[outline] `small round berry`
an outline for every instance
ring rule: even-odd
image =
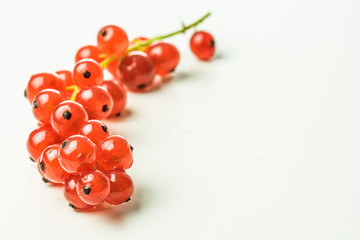
[[[110,191],[110,183],[109,179],[105,174],[100,171],[96,170],[89,170],[82,173],[77,184],[77,192],[81,200],[88,204],[93,205],[98,205],[102,203],[106,200],[109,195]]]
[[[66,139],[61,145],[58,155],[60,164],[67,172],[72,173],[78,173],[94,167],[96,163],[96,145],[88,138],[84,136],[80,135],[73,135]]]
[[[33,75],[30,79],[27,86],[25,93],[26,93],[26,96],[31,104],[33,103],[33,99],[35,95],[39,92],[44,89],[54,89],[60,91],[64,90],[65,84],[64,86],[64,81],[56,75],[51,73],[38,73],[40,74]]]
[[[89,86],[91,87],[86,87],[80,90],[81,91],[77,94],[76,101],[82,105],[88,113],[89,119],[96,119],[100,120],[104,119],[110,115],[113,107],[113,101],[110,94],[107,91],[107,90],[101,87],[97,86]]]
[[[104,170],[108,171],[113,168],[117,168],[125,170],[131,167],[133,162],[133,158],[131,149],[129,144],[126,139],[121,136],[117,135],[111,135],[98,143],[98,149],[100,157],[99,157],[97,162]]]
[[[99,57],[101,53],[98,47],[96,46],[90,45],[86,45],[88,46],[84,46],[78,50],[77,54],[76,52],[75,61],[76,63],[83,59],[88,58],[95,60],[96,62],[100,62],[104,59]]]
[[[51,115],[54,109],[58,104],[64,100],[64,99],[59,91],[51,89],[46,89],[41,91],[34,97],[33,102],[33,108],[32,110],[35,117],[38,121],[46,125],[50,123]]]
[[[190,46],[191,50],[194,54],[197,57],[201,60],[208,60],[214,55],[215,51],[215,43],[214,39],[212,35],[204,31],[198,31],[193,34],[193,35],[190,41]]]
[[[107,174],[109,178],[110,182],[110,193],[107,199],[106,200],[109,204],[116,205],[120,204],[129,200],[132,195],[134,191],[134,185],[132,180],[131,177],[122,170],[118,169],[110,170]]]
[[[47,146],[59,143],[61,142],[61,139],[59,135],[53,130],[51,126],[45,125],[43,125],[32,131],[29,136],[27,142],[27,149],[31,158],[35,161],[37,161],[43,151]]]
[[[103,71],[100,65],[95,61],[91,59],[84,59],[76,63],[73,72],[73,79],[75,84],[81,88],[88,86],[99,85],[103,82]]]
[[[117,26],[111,25],[102,28],[99,32],[97,38],[97,43],[100,50],[102,52],[109,56],[119,56],[123,54],[126,50],[129,44],[128,37],[125,31],[121,28]]]
[[[74,83],[72,77],[72,72],[67,70],[60,70],[62,71],[57,71],[56,74],[64,81],[65,87],[74,85]]]
[[[113,100],[113,107],[109,117],[113,117],[122,112],[124,109],[126,105],[127,97],[127,93],[125,87],[120,83],[116,81],[112,80],[108,80],[103,82],[101,86],[107,90],[111,96]]]
[[[104,139],[110,134],[108,129],[106,125],[103,123],[97,120],[89,120],[83,125],[79,132],[79,134],[83,135],[87,137],[95,144]]]
[[[58,155],[59,147],[61,146],[58,144],[54,144],[56,145],[51,145],[46,148],[45,148],[40,157],[38,163],[38,168],[42,175],[44,177],[49,181],[53,182],[54,183],[64,183],[69,173],[64,170],[61,166],[59,162]]]
[[[71,101],[63,101],[55,107],[51,117],[51,124],[54,130],[61,136],[65,138],[66,137],[76,134],[82,126],[88,119],[88,116],[83,106],[78,103]]]
[[[179,52],[175,46],[171,44],[162,42],[156,44],[152,46],[147,50],[147,54],[154,64],[156,70],[156,74],[163,76],[169,74],[169,73],[174,71],[179,62],[180,58],[180,56]]]
[[[65,199],[69,202],[69,206],[70,206],[76,210],[83,210],[88,209],[93,207],[93,205],[90,205],[86,203],[82,200],[80,198],[78,195],[76,188],[79,179],[79,175],[72,174],[68,176],[65,181],[64,191],[64,195]]]

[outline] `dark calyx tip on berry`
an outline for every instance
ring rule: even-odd
[[[105,112],[109,111],[109,108],[107,104],[103,106],[102,111]]]
[[[27,98],[27,92],[25,88],[24,93],[24,97]]]
[[[76,206],[70,203],[69,202],[69,207],[70,207],[76,210],[78,208]]]
[[[85,78],[89,78],[91,75],[92,74],[88,71],[84,71],[83,74],[84,79]]]
[[[215,42],[213,38],[210,42],[210,47],[213,48],[215,47]]]
[[[108,131],[108,130],[107,126],[103,125],[101,126],[103,131],[107,133]]]
[[[145,84],[141,84],[137,86],[138,89],[142,89],[146,87],[146,85]]]
[[[49,180],[45,179],[47,178],[42,178],[42,181],[45,183],[49,183]]]
[[[121,112],[117,113],[114,115],[117,117],[121,116]]]
[[[36,109],[38,107],[38,103],[39,102],[35,101],[33,103],[33,109]]]
[[[91,188],[89,186],[85,186],[84,188],[83,186],[83,192],[85,195],[89,195],[91,191]]]
[[[35,161],[30,155],[29,158],[32,162],[36,162]]]
[[[70,141],[66,140],[61,144],[61,148],[65,148],[68,144],[68,142]]]
[[[42,160],[39,164],[40,169],[43,173],[45,170],[45,165],[43,161]]]
[[[128,198],[125,202],[129,202],[131,199],[132,198]]]
[[[177,68],[172,68],[174,69],[170,70],[171,73],[175,72],[175,69]]]
[[[130,148],[133,153],[133,151],[134,149],[132,145],[130,145]]]
[[[102,30],[100,33],[100,36],[103,37],[107,34],[107,31],[106,30]]]
[[[70,119],[72,115],[71,112],[70,113],[67,109],[63,114],[63,118],[66,120],[69,120]]]

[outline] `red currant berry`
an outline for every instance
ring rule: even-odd
[[[101,122],[97,120],[89,120],[83,125],[79,132],[79,134],[80,134],[87,137],[95,144],[104,139],[110,134],[107,126]]]
[[[54,183],[64,183],[69,173],[64,170],[61,166],[59,162],[58,155],[60,144],[54,144],[56,145],[47,146],[49,147],[45,148],[40,157],[38,163],[38,169],[43,176],[48,180]]]
[[[51,115],[54,109],[58,104],[64,100],[62,96],[59,91],[51,89],[47,89],[40,91],[33,99],[32,110],[35,117],[38,121],[46,125],[46,124],[50,124]]]
[[[83,210],[88,209],[93,207],[93,206],[86,203],[79,198],[76,188],[79,179],[79,175],[76,175],[72,174],[68,176],[65,181],[64,192],[65,199],[69,202],[69,206],[70,206],[76,210]]]
[[[110,193],[106,201],[110,204],[114,205],[118,205],[124,202],[129,201],[134,191],[134,185],[132,180],[131,177],[122,170],[116,169],[109,171],[107,174],[109,178],[110,182]]]
[[[59,77],[64,81],[65,87],[74,85],[74,83],[72,77],[72,72],[67,70],[60,70],[62,71],[57,71],[56,74],[58,74]]]
[[[89,58],[94,60],[97,62],[101,62],[103,59],[99,57],[101,53],[98,47],[91,45],[86,45],[88,46],[84,46],[78,50],[77,54],[76,52],[75,61],[76,63],[81,60],[87,58]]]
[[[173,72],[178,64],[180,59],[180,55],[179,52],[175,46],[171,44],[167,43],[157,43],[149,48],[147,51],[147,54],[154,64],[156,70],[156,74],[163,76],[169,74],[167,73]]]
[[[117,168],[125,170],[131,167],[133,162],[132,150],[129,144],[126,139],[121,136],[117,135],[111,135],[106,138],[98,143],[98,149],[100,157],[97,162],[101,167],[107,171],[111,170],[113,168]]]
[[[155,73],[155,69],[153,64],[149,57],[145,53],[137,51],[130,54],[123,59],[119,67],[120,72],[121,80],[128,90],[133,91],[144,91],[144,89],[151,85],[154,79]]]
[[[109,25],[102,28],[99,32],[97,38],[97,42],[98,46],[101,51],[102,52],[109,56],[119,56],[125,53],[129,43],[127,33],[121,28],[113,25]]]
[[[88,204],[93,205],[98,205],[102,203],[106,200],[109,195],[110,191],[110,183],[109,179],[105,174],[100,171],[96,170],[89,170],[82,173],[77,184],[77,192],[81,200]]]
[[[212,35],[204,31],[198,31],[193,34],[193,35],[190,41],[190,46],[191,50],[194,54],[197,57],[201,60],[208,60],[214,55],[215,51],[215,43],[214,39]]]
[[[103,82],[103,71],[100,65],[95,61],[91,59],[83,59],[76,64],[73,71],[73,79],[76,85],[80,87],[81,88],[88,86],[99,85]]]
[[[28,99],[31,104],[34,97],[38,92],[44,89],[54,89],[60,91],[64,90],[64,81],[56,75],[51,73],[41,73],[32,76],[29,81],[25,92],[25,95]]]
[[[62,143],[60,147],[58,155],[60,164],[67,172],[72,173],[78,173],[90,169],[94,167],[96,163],[96,145],[88,138],[84,136],[80,135],[73,135],[68,138],[64,141]]]
[[[110,94],[107,91],[107,90],[101,87],[97,86],[93,86],[89,87],[86,87],[81,90],[78,94],[76,98],[76,102],[80,103],[85,109],[88,113],[89,119],[97,119],[99,120],[104,119],[109,116],[112,110],[113,106],[113,101]]]
[[[50,145],[56,144],[61,142],[61,139],[59,135],[49,126],[43,125],[32,131],[29,136],[27,142],[27,149],[29,153],[32,160],[37,161],[44,149]]]
[[[119,64],[119,60],[114,60],[112,61],[107,65],[106,70],[111,74],[112,78],[116,79],[120,79],[120,75],[118,66]]]
[[[125,87],[120,83],[116,81],[112,80],[108,80],[103,82],[101,86],[107,90],[111,96],[113,100],[113,107],[109,117],[117,116],[121,115],[120,114],[124,109],[126,104],[127,98],[127,93]]]
[[[51,116],[51,124],[53,128],[58,134],[64,138],[78,133],[79,130],[88,119],[88,116],[83,106],[78,103],[71,101],[65,101],[56,106]]]

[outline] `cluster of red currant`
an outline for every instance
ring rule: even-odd
[[[136,92],[147,91],[151,89],[155,75],[165,76],[174,71],[180,59],[180,55],[176,47],[168,43],[160,42],[155,42],[186,31],[202,22],[209,14],[190,25],[184,27],[179,31],[149,39],[141,37],[129,42],[127,35],[123,29],[113,25],[103,27],[99,32],[97,38],[97,46],[88,45],[81,48],[77,53],[75,59],[76,64],[73,71],[59,71],[55,74],[49,73],[41,73],[32,76],[25,91],[25,95],[32,105],[33,114],[38,122],[38,128],[31,132],[27,142],[27,147],[31,160],[37,163],[38,169],[44,181],[64,185],[64,195],[70,206],[78,210],[87,210],[106,202],[112,205],[117,205],[129,200],[134,191],[134,187],[131,177],[124,171],[131,167],[133,162],[133,147],[121,135],[111,135],[108,128],[100,120],[110,117],[118,116],[124,110],[127,98],[127,90]],[[213,37],[208,33],[199,31],[194,33],[190,41],[191,50],[199,59],[208,60],[213,56],[215,49]],[[104,80],[103,69],[108,69],[112,76],[113,80]]]

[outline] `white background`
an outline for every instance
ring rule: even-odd
[[[86,1],[0,1],[1,131],[0,143],[1,157],[0,180],[0,239],[8,239],[248,239],[300,240],[307,239],[360,239],[360,71],[360,0],[235,1]],[[72,69],[74,54],[82,45],[95,43],[98,28],[108,24],[116,24],[124,28],[131,38],[138,36],[152,36],[177,29],[182,21],[189,23],[211,10],[212,16],[198,28],[214,33],[217,45],[217,57],[211,62],[198,62],[190,52],[188,43],[191,33],[168,40],[179,47],[182,59],[173,80],[157,91],[145,94],[129,94],[128,116],[107,122],[112,132],[125,135],[135,148],[135,162],[130,172],[136,188],[132,201],[119,207],[91,213],[77,213],[68,207],[63,197],[61,188],[44,185],[26,151],[26,138],[36,124],[23,91],[31,74],[62,69]]]

